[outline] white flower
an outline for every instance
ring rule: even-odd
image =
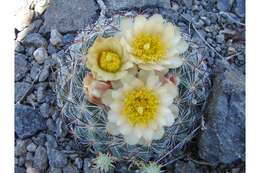
[[[93,45],[89,48],[86,61],[86,65],[91,71],[94,77],[98,80],[108,81],[117,80],[121,78],[128,73],[128,69],[134,67],[133,63],[129,61],[125,52],[120,43],[119,39],[115,37],[104,38],[98,37],[95,41]]]
[[[134,21],[128,18],[121,20],[121,42],[127,51],[131,60],[137,64],[141,68],[146,70],[150,70],[155,69],[160,71],[171,68],[176,68],[182,65],[183,59],[180,55],[186,51],[189,45],[182,39],[181,34],[178,28],[171,23],[164,20],[161,15],[155,14],[148,19],[141,15],[134,18]]]
[[[122,87],[117,89],[110,89],[106,91],[102,98],[102,102],[109,107],[107,128],[108,132],[114,135],[120,134],[124,136],[125,142],[131,145],[137,144],[148,145],[154,140],[158,140],[162,138],[164,134],[164,127],[171,126],[178,115],[178,107],[173,104],[173,99],[178,95],[178,91],[176,85],[164,79],[153,71],[149,71],[141,70],[137,75],[137,77],[128,75],[121,79]]]

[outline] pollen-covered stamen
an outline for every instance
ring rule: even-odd
[[[98,61],[99,67],[103,70],[107,72],[115,73],[116,72],[120,69],[122,62],[121,63],[121,58],[117,53],[110,51],[102,51],[100,54]]]
[[[140,125],[144,127],[147,127],[149,123],[150,122],[156,119],[157,114],[159,105],[159,100],[157,94],[152,90],[148,88],[144,87],[140,87],[132,90],[127,93],[124,99],[123,115],[125,115],[129,123],[130,123],[135,126]]]
[[[157,62],[161,60],[164,56],[166,53],[166,46],[162,39],[160,35],[144,33],[138,33],[134,38],[132,43],[133,51],[137,58],[142,60],[145,62]]]

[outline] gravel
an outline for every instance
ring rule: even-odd
[[[23,54],[18,53],[16,54],[15,55],[15,81],[18,81],[25,77],[27,72],[29,71],[29,65],[26,59],[28,58]]]
[[[38,48],[41,47],[47,47],[48,45],[47,41],[46,40],[41,34],[37,33],[31,33],[27,35],[26,36],[23,41],[23,44],[26,46],[30,46]]]
[[[41,64],[45,61],[44,60],[48,59],[48,55],[47,50],[43,47],[39,47],[41,48],[36,49],[33,54],[34,57],[37,63]]]
[[[21,101],[19,100],[24,96],[27,91],[29,91],[29,90],[31,86],[32,85],[26,82],[16,82],[15,85],[15,102]]]
[[[41,146],[38,146],[34,156],[33,166],[36,168],[40,169],[42,171],[46,170],[47,166],[48,168],[48,163],[47,152],[45,148]]]
[[[38,132],[47,128],[46,123],[44,119],[40,114],[39,110],[33,108],[28,106],[18,104],[16,105],[15,106],[15,132],[18,136],[18,137],[22,139],[32,136]]]
[[[50,40],[51,44],[55,46],[58,45],[60,45],[62,42],[63,36],[59,33],[57,29],[52,29],[51,31],[51,35]]]
[[[50,166],[57,168],[62,168],[66,166],[68,161],[67,162],[67,158],[65,154],[61,151],[51,148],[47,150],[48,157]]]

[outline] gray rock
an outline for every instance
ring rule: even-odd
[[[47,152],[49,149],[56,148],[58,146],[56,141],[54,137],[50,135],[46,135],[47,140],[45,144],[47,148]]]
[[[51,35],[50,40],[51,44],[55,46],[61,44],[62,42],[62,40],[63,36],[59,33],[57,29],[52,29],[51,31]]]
[[[46,87],[42,86],[40,86],[37,90],[36,94],[37,98],[38,103],[39,102],[42,102],[45,96]]]
[[[49,173],[62,173],[62,169],[58,168],[54,168],[52,166]]]
[[[31,107],[23,105],[18,104],[16,105],[15,106],[15,131],[18,136],[19,137],[23,139],[31,136],[42,130],[46,129],[47,128],[46,123],[44,119],[40,114],[40,113],[38,109],[34,109]]]
[[[56,121],[56,136],[62,138],[66,136],[68,131],[68,129],[64,122],[61,118],[57,118]]]
[[[21,156],[25,154],[26,152],[26,148],[28,144],[30,141],[28,140],[18,140],[16,141],[15,152],[16,157],[17,156]]]
[[[44,67],[39,76],[39,82],[43,82],[44,81],[48,78],[49,74],[49,68],[48,67]]]
[[[29,65],[27,61],[26,60],[26,56],[22,54],[18,54],[20,53],[16,54],[15,55],[15,81],[21,80],[24,76],[25,77],[26,74],[29,70]]]
[[[35,151],[37,147],[37,145],[36,144],[32,142],[33,143],[29,143],[31,144],[27,145],[26,150],[27,148],[27,151],[31,152],[35,152]]]
[[[84,173],[88,173],[91,172],[90,169],[91,164],[89,159],[87,158],[85,158],[84,161],[83,169]]]
[[[20,31],[21,31],[30,24],[32,19],[33,19],[34,12],[28,8],[26,7],[22,7],[16,12],[15,17],[15,25],[16,23],[15,28]]]
[[[174,173],[201,173],[201,171],[200,171],[196,168],[194,163],[190,161],[189,162],[177,161],[175,164]]]
[[[52,148],[51,148],[47,150],[48,157],[50,166],[57,168],[62,168],[66,166],[67,164],[67,159],[66,155],[62,152]]]
[[[236,4],[235,11],[236,14],[241,17],[245,17],[245,0],[236,0]]]
[[[51,110],[50,105],[47,103],[43,103],[42,105],[41,103],[40,110],[41,113],[44,118],[48,118],[50,116]]]
[[[37,64],[33,64],[32,69],[31,67],[30,75],[33,80],[37,80],[38,79],[41,72],[41,66],[40,66]]]
[[[98,8],[94,0],[76,0],[72,1],[62,0],[54,0],[56,1],[51,1],[50,5],[47,9],[44,15],[45,20],[44,24],[44,28],[45,32],[51,32],[49,31],[53,28],[57,28],[58,32],[64,33],[68,32],[75,31],[82,29],[93,20],[93,16],[95,16],[98,9]]]
[[[59,50],[57,49],[51,44],[49,44],[47,50],[50,55],[55,53]]]
[[[245,153],[245,92],[244,75],[236,70],[230,68],[223,73],[218,74],[216,78],[214,79],[213,84],[212,96],[210,97],[209,102],[207,109],[207,116],[206,129],[201,135],[198,143],[199,155],[202,159],[206,160],[211,163],[216,165],[220,163],[228,164],[240,159],[244,161]]]
[[[166,8],[171,9],[170,0],[141,0],[143,1],[137,0],[131,0],[133,1],[125,0],[104,0],[104,2],[108,10],[118,10],[125,9],[136,8],[140,8],[149,6],[153,6]]]
[[[17,36],[16,40],[18,41],[22,41],[28,34],[33,32],[37,32],[42,23],[42,20],[40,19],[36,19],[38,20],[33,21],[30,25],[17,34]]]
[[[25,49],[23,45],[18,41],[16,41],[15,44],[15,52],[22,53],[24,53]]]
[[[75,160],[75,162],[74,162],[77,168],[80,169],[82,168],[83,164],[83,160],[81,158],[77,157]]]
[[[63,168],[63,173],[78,173],[78,170],[74,167],[71,165],[67,165],[67,166]]]
[[[43,38],[40,34],[36,33],[32,33],[28,34],[24,39],[23,42],[25,46],[31,46],[39,48],[40,47],[47,47],[48,45],[48,44],[44,37]]]
[[[41,146],[38,146],[36,151],[35,154],[33,164],[34,167],[39,169],[43,171],[46,170],[47,166],[48,168],[48,163],[47,152],[45,148]]]
[[[15,102],[19,101],[25,94],[30,88],[31,86],[29,83],[25,82],[16,82],[15,85]]]
[[[184,3],[187,8],[191,9],[193,0],[183,0]]]
[[[218,34],[216,37],[217,42],[220,43],[224,43],[225,39],[225,36],[222,34]]]
[[[26,155],[26,159],[27,163],[28,161],[33,162],[34,158],[33,153],[29,152],[28,151]]]
[[[229,11],[231,11],[229,10],[233,7],[232,6],[234,0],[218,0],[217,3],[217,8],[221,11],[227,11],[225,12]]]
[[[39,47],[41,48],[37,48],[34,52],[33,55],[35,59],[37,62],[37,63],[41,64],[45,61],[44,60],[48,59],[48,55],[47,50],[43,47]]]
[[[26,54],[28,57],[29,58],[31,56],[33,56],[33,52],[34,52],[36,48],[32,47],[27,47],[26,50]],[[32,60],[32,58],[29,59]]]
[[[50,131],[55,132],[56,128],[55,123],[52,118],[48,118],[47,123],[46,121],[47,126]]]
[[[26,172],[25,168],[19,167],[15,167],[15,173],[26,173]]]

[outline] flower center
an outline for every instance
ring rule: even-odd
[[[127,93],[125,99],[124,97],[123,115],[125,115],[129,123],[130,123],[135,126],[140,125],[146,127],[148,126],[149,122],[153,121],[156,118],[158,110],[159,104],[159,100],[155,92],[152,90],[145,87],[140,87],[130,91]]]
[[[121,66],[121,58],[118,54],[111,51],[102,51],[100,54],[98,61],[99,67],[103,70],[107,72],[115,73],[115,72],[119,71],[119,70]]]
[[[144,33],[139,33],[141,34],[137,34],[133,40],[132,44],[134,52],[137,58],[142,60],[145,62],[157,62],[161,60],[164,56],[166,52],[166,47],[162,39],[159,35]]]

